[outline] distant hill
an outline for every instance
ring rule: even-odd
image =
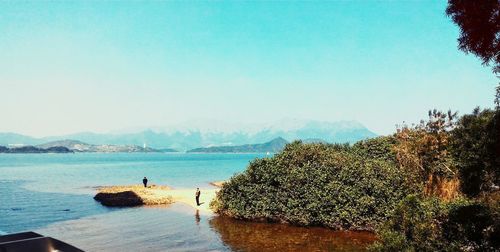
[[[176,152],[172,149],[165,149],[159,150],[148,147],[144,148],[139,146],[133,145],[95,145],[89,144],[76,140],[64,139],[66,140],[54,141],[50,142],[39,145],[36,147],[43,148],[47,148],[64,147],[76,152]]]
[[[188,151],[193,153],[260,153],[271,152],[273,153],[281,151],[288,142],[284,139],[280,137],[272,140],[268,142],[260,144],[250,144],[235,146],[218,146],[203,148],[196,148]]]
[[[91,149],[95,146],[80,141],[67,139],[65,140],[54,141],[38,145],[37,146],[37,147],[42,148],[48,148],[58,146],[62,146],[75,151],[91,151]]]
[[[0,153],[72,153],[73,151],[65,147],[58,146],[46,148],[41,148],[33,146],[25,146],[12,148],[8,148],[4,146],[0,146]]]
[[[43,140],[28,136],[15,133],[12,133],[9,132],[5,133],[0,133],[0,145],[6,146],[11,145],[21,144],[22,145],[35,145],[40,144],[44,142]]]
[[[8,146],[13,144],[30,145],[41,145],[48,142],[57,141],[63,141],[67,139],[74,139],[90,145],[137,146],[143,146],[143,144],[155,149],[173,149],[183,151],[201,147],[220,146],[228,145],[233,146],[263,143],[271,140],[280,137],[290,142],[296,140],[313,141],[318,142],[322,141],[330,143],[353,143],[360,140],[378,136],[356,121],[343,121],[331,122],[287,119],[272,123],[267,125],[249,126],[242,125],[240,129],[225,129],[209,128],[182,126],[152,130],[148,129],[140,131],[124,133],[107,133],[109,134],[86,132],[67,135],[36,138],[13,133],[0,133],[0,145]]]

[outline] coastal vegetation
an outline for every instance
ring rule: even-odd
[[[413,126],[401,125],[393,135],[374,138],[348,145],[315,143],[307,144],[298,141],[288,144],[283,151],[273,156],[252,161],[244,172],[236,175],[224,184],[211,205],[217,213],[240,219],[288,223],[301,226],[323,226],[338,230],[369,230],[378,233],[381,239],[372,248],[386,252],[398,247],[410,250],[441,250],[452,247],[457,249],[490,250],[498,249],[497,237],[500,231],[498,185],[498,130],[499,112],[476,109],[472,113],[458,118],[456,113],[429,110],[429,119]]]
[[[497,193],[481,199],[470,199],[462,198],[451,201],[446,201],[433,197],[421,197],[417,195],[410,195],[398,204],[388,221],[382,224],[378,231],[379,239],[371,248],[376,251],[498,251],[500,244],[499,240],[500,234],[500,195]]]
[[[237,175],[223,185],[212,205],[218,213],[242,219],[255,219],[304,225],[318,225],[338,229],[373,230],[378,223],[386,219],[394,205],[398,203],[404,196],[414,191],[405,179],[403,172],[395,166],[394,159],[383,153],[391,139],[383,137],[358,143],[353,146],[316,143],[306,144],[296,141],[286,146],[284,150],[272,157],[254,160],[243,173]],[[365,154],[375,149],[373,156]]]
[[[413,125],[401,124],[394,134],[357,142],[353,145],[323,144],[319,143],[307,144],[297,141],[287,145],[283,151],[271,157],[254,160],[243,173],[234,176],[224,184],[211,205],[217,213],[240,219],[282,222],[303,226],[323,226],[338,230],[374,230],[380,239],[370,248],[377,251],[500,251],[500,86],[496,88],[495,109],[474,109],[472,113],[459,116],[454,112],[429,111],[428,120]],[[500,55],[499,28],[500,2],[496,0],[474,1],[450,0],[446,13],[460,27],[459,49],[479,56],[485,65],[493,65],[493,73],[499,73]]]

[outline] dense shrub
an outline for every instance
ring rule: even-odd
[[[475,201],[461,199],[446,203],[436,198],[429,198],[423,199],[415,195],[411,195],[404,199],[398,206],[389,220],[378,231],[380,239],[371,249],[378,251],[496,251],[500,248],[498,242],[498,230],[500,222],[494,206]]]
[[[429,120],[416,125],[400,127],[394,136],[379,137],[358,142],[351,146],[347,144],[307,144],[297,141],[287,145],[283,151],[272,157],[254,160],[243,173],[236,175],[221,188],[211,206],[220,214],[242,219],[282,222],[306,226],[311,225],[324,226],[336,229],[373,230],[377,226],[380,240],[372,249],[386,251],[500,251],[500,191],[496,189],[499,184],[500,154],[500,112],[476,109],[471,115],[465,115],[455,124],[455,114],[429,111]],[[458,190],[459,186],[467,195],[475,198],[464,199]]]
[[[457,162],[458,167],[461,180],[462,191],[470,196],[476,196],[483,191],[487,192],[491,190],[493,185],[500,185],[500,112],[488,109],[482,110],[476,108],[472,114],[467,114],[460,118],[455,129],[451,133],[451,139],[452,153]]]
[[[450,131],[454,126],[456,114],[449,111],[446,113],[435,110],[431,110],[427,121],[422,120],[419,124],[411,126],[403,125],[398,129],[395,135],[396,139],[396,144],[394,149],[399,167],[404,170],[412,184],[421,187],[424,193],[428,196],[436,196],[448,200],[455,198],[459,195],[459,185],[455,160],[450,153]]]
[[[378,232],[381,239],[379,243],[374,246],[374,250],[387,251],[429,251],[442,249],[439,240],[441,236],[439,223],[443,221],[444,217],[444,207],[439,200],[435,198],[424,201],[421,201],[419,197],[415,195],[410,195],[400,202],[391,217]]]
[[[362,150],[369,148],[370,142],[365,142],[356,148],[346,145],[304,144],[300,142],[294,142],[287,145],[283,151],[270,158],[257,159],[250,163],[246,171],[234,177],[222,187],[212,205],[216,212],[238,218],[292,223],[298,225],[318,225],[338,229],[373,229],[376,225],[385,220],[396,204],[410,192],[415,190],[405,183],[404,174],[386,156],[373,158],[368,155],[364,155]],[[379,144],[378,140],[372,142]]]
[[[397,161],[396,158],[395,145],[397,144],[397,140],[395,136],[389,135],[391,136],[382,136],[363,140],[356,142],[353,146],[354,151],[363,156],[376,159],[380,159],[395,163]]]

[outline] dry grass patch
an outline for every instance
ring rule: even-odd
[[[167,186],[162,186],[152,185],[145,188],[141,185],[130,185],[128,186],[118,186],[100,187],[97,194],[95,195],[94,199],[98,201],[102,204],[108,206],[127,206],[150,205],[154,205],[169,204],[173,203],[172,195],[169,195],[167,191],[171,190],[171,188]]]

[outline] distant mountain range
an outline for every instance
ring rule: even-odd
[[[108,153],[117,152],[176,152],[176,150],[170,149],[163,149],[159,150],[148,147],[143,147],[132,145],[94,145],[75,140],[63,140],[59,141],[55,141],[35,146],[30,145],[7,147],[0,145],[0,153],[61,153],[84,152],[104,152]]]
[[[280,137],[267,142],[260,144],[250,144],[235,146],[218,146],[203,148],[196,148],[186,152],[199,153],[264,153],[268,152],[275,153],[281,151],[285,146],[289,142]]]
[[[63,147],[67,148],[72,151],[77,152],[176,152],[176,150],[170,149],[162,149],[160,150],[149,147],[143,147],[135,145],[98,145],[88,144],[80,141],[74,140],[63,140],[59,141],[55,141],[39,145],[36,146],[39,148],[43,148],[45,149],[59,147]]]
[[[227,130],[195,128],[186,128],[150,129],[127,133],[107,133],[109,134],[86,132],[67,135],[38,138],[12,133],[0,133],[0,145],[8,146],[13,145],[43,145],[48,142],[61,141],[68,139],[77,140],[95,147],[105,145],[134,146],[141,148],[144,144],[153,149],[172,149],[180,151],[185,151],[197,148],[204,148],[216,146],[229,146],[250,145],[267,142],[280,137],[289,142],[296,140],[310,140],[334,143],[352,143],[364,139],[377,136],[361,124],[354,121],[324,122],[319,121],[291,120],[281,121],[272,125],[257,126],[251,129],[242,127],[237,130]]]

